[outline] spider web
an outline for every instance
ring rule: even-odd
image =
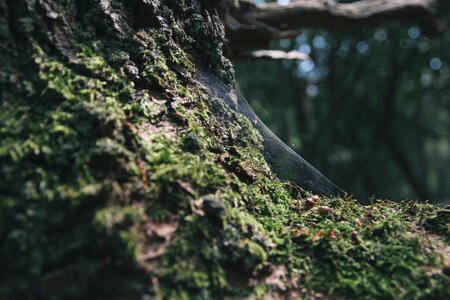
[[[212,101],[220,100],[235,111],[239,112],[248,118],[261,135],[263,139],[263,155],[274,173],[281,179],[295,182],[299,186],[314,193],[330,197],[334,196],[345,195],[345,192],[334,184],[298,154],[277,137],[257,116],[244,97],[237,89],[225,85],[216,75],[202,71],[198,79],[200,83],[206,87],[213,94]]]

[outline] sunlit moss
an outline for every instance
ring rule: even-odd
[[[2,122],[0,146],[2,200],[0,206],[2,225],[0,232],[8,242],[1,249],[5,269],[12,274],[7,284],[13,286],[16,279],[27,281],[29,293],[40,288],[43,278],[61,265],[74,264],[81,276],[74,278],[75,285],[86,286],[86,282],[97,282],[106,275],[108,288],[132,280],[134,291],[168,299],[215,298],[286,294],[293,289],[299,297],[310,299],[318,293],[334,298],[350,299],[397,298],[409,299],[430,298],[445,298],[449,296],[448,279],[441,271],[443,264],[437,239],[429,238],[429,231],[449,235],[445,220],[433,205],[377,201],[365,207],[352,199],[320,199],[312,207],[304,200],[312,195],[292,184],[279,181],[270,170],[263,157],[261,137],[246,118],[232,111],[193,81],[197,63],[184,48],[214,29],[203,26],[200,14],[188,21],[194,26],[188,34],[174,23],[172,29],[140,31],[141,44],[130,50],[97,50],[88,42],[80,43],[74,64],[34,46],[34,62],[39,74],[33,83],[37,92],[31,99],[16,97],[13,93],[5,98],[7,110],[0,112]],[[207,59],[221,61],[225,78],[232,82],[219,49],[222,42],[216,37]],[[148,263],[144,255],[153,242],[164,248],[156,262]],[[152,237],[151,226],[168,223],[177,229]],[[136,74],[126,72],[124,64],[129,60],[138,61]],[[282,270],[282,282],[267,280],[277,269]],[[75,290],[71,297],[90,297],[86,289]],[[5,261],[11,256],[19,257],[13,265]],[[0,285],[0,292],[10,297],[4,285]],[[53,297],[64,298],[68,294],[62,293]],[[145,275],[127,277],[136,273]]]

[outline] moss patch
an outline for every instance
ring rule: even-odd
[[[157,19],[148,21],[151,25],[129,22],[130,32],[103,36],[103,27],[94,31],[79,27],[72,38],[79,44],[68,58],[36,38],[31,45],[30,76],[2,92],[0,139],[0,196],[1,275],[0,294],[4,299],[40,297],[54,299],[110,297],[134,299],[146,295],[169,299],[244,297],[249,296],[350,299],[449,299],[449,277],[442,272],[445,262],[439,251],[448,241],[448,215],[432,205],[378,200],[364,207],[351,198],[339,199],[318,198],[289,183],[281,182],[270,171],[261,153],[261,138],[246,118],[230,110],[206,89],[196,83],[194,76],[199,68],[214,70],[230,83],[233,79],[226,60],[221,54],[223,32],[213,12],[206,12],[196,0],[191,12],[184,1],[151,1],[151,6],[144,6]],[[130,9],[124,17],[137,12]],[[206,36],[213,41],[206,45]]]

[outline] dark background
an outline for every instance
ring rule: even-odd
[[[345,32],[338,32],[306,29],[294,40],[283,40],[274,42],[271,49],[298,50],[311,56],[313,61],[237,60],[235,64],[240,88],[262,120],[285,142],[339,186],[364,201],[373,196],[395,200],[412,199],[442,203],[450,203],[450,71],[449,67],[450,49],[450,32],[432,39],[422,35],[418,27],[407,27],[397,24],[381,25]],[[443,16],[449,16],[449,11],[442,11]]]

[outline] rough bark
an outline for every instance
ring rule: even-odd
[[[349,198],[330,198],[313,195],[292,183],[280,181],[270,169],[263,155],[264,142],[254,122],[226,105],[216,92],[217,87],[230,87],[233,81],[232,65],[222,56],[224,32],[213,7],[217,1],[95,0],[0,0],[0,299],[217,299],[229,297],[308,298],[394,298],[400,285],[405,298],[449,298],[445,265],[437,251],[444,246],[442,240],[427,237],[430,232],[448,236],[448,213],[430,205],[381,201],[366,207]],[[201,73],[228,84],[204,83]]]

